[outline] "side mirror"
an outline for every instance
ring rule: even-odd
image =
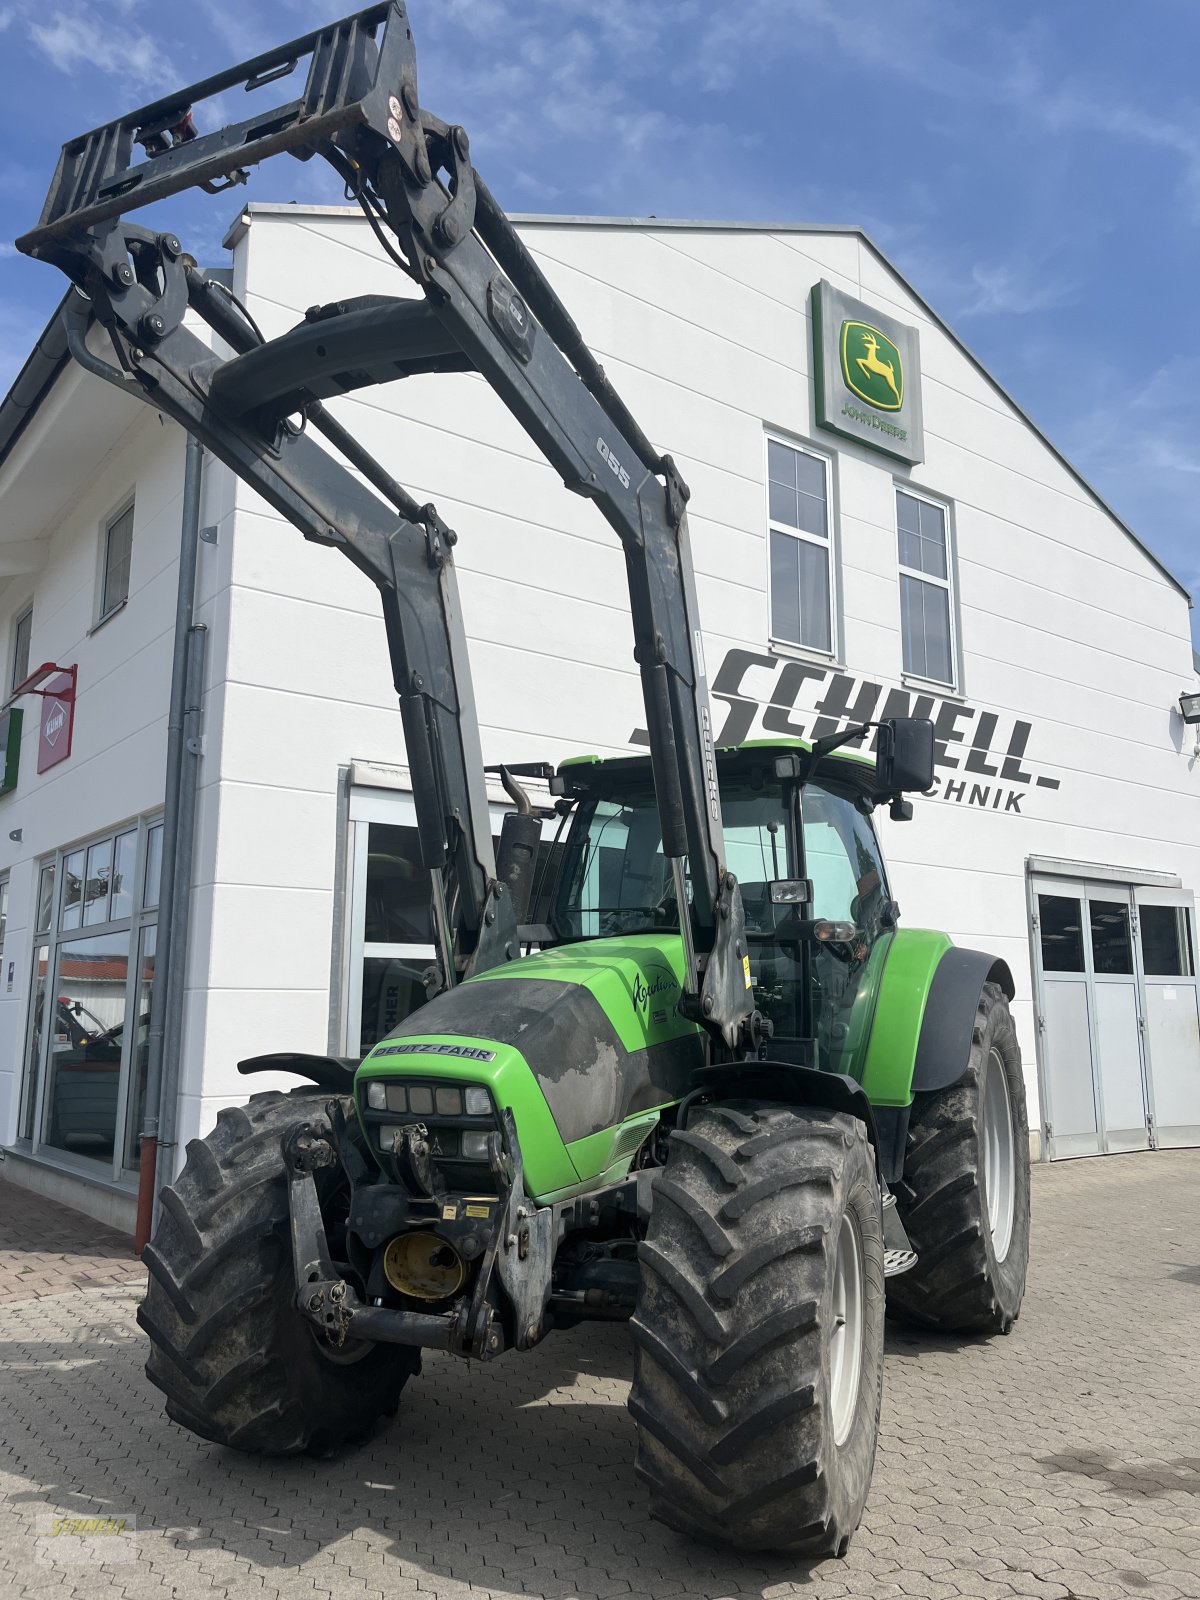
[[[879,724],[876,785],[880,795],[894,795],[909,791],[924,792],[932,786],[934,775],[934,726],[932,720],[921,718],[891,718]]]

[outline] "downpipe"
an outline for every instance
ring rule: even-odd
[[[167,734],[163,835],[154,980],[147,1044],[147,1074],[141,1135],[134,1249],[139,1256],[150,1238],[154,1214],[159,1148],[168,1148],[173,1134],[181,1030],[199,757],[198,736],[189,737],[188,724],[197,725],[203,678],[203,628],[194,622],[201,502],[203,445],[190,434],[186,442],[177,596]]]

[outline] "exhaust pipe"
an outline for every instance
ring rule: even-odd
[[[538,853],[541,840],[541,818],[535,814],[530,796],[505,766],[499,768],[501,784],[516,806],[517,810],[505,814],[497,854],[497,876],[507,887],[511,895],[515,920],[519,925],[527,922],[533,892]]]

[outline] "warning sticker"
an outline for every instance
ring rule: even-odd
[[[742,958],[745,988],[748,990],[752,987],[752,983],[749,958],[748,955]]]

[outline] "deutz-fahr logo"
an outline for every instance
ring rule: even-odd
[[[842,322],[840,338],[840,356],[842,375],[847,386],[862,400],[878,410],[897,411],[902,408],[904,392],[904,375],[901,355],[895,344],[880,331],[861,321],[846,320]]]

